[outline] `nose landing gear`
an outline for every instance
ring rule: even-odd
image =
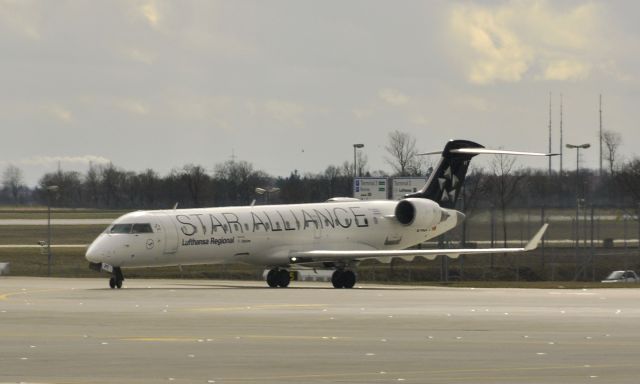
[[[111,289],[116,289],[114,288],[121,289],[122,287],[122,282],[124,281],[124,277],[123,275],[120,267],[113,267],[112,277],[111,277],[109,281],[109,285]]]

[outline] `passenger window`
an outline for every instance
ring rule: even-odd
[[[119,234],[127,234],[131,232],[132,224],[115,224],[110,228],[110,233]]]
[[[153,230],[150,224],[146,223],[144,224],[133,224],[131,232],[132,233],[136,234],[137,233],[153,233]]]

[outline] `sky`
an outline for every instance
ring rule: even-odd
[[[234,158],[251,162],[255,168],[276,176],[287,176],[293,171],[315,173],[353,159],[353,143],[363,143],[369,169],[391,171],[385,150],[389,133],[396,130],[414,135],[419,151],[440,150],[448,139],[471,139],[491,148],[547,152],[550,97],[554,152],[559,150],[560,94],[563,100],[564,143],[592,143],[592,148],[585,151],[581,166],[598,167],[598,95],[603,97],[603,127],[622,134],[621,156],[628,159],[636,156],[640,135],[640,26],[637,22],[640,3],[633,1],[457,1],[295,0],[163,1],[157,0],[63,1],[0,0],[0,170],[12,163],[23,170],[27,185],[33,186],[44,173],[56,169],[86,171],[89,165],[111,163],[126,170],[139,171],[151,168],[163,174],[192,162],[212,171],[215,165]],[[546,159],[519,159],[521,165],[546,168]],[[565,153],[565,167],[575,166],[575,153]]]

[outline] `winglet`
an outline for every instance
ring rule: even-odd
[[[540,229],[527,244],[525,248],[524,247],[524,251],[529,251],[533,250],[537,248],[539,243],[544,235],[546,230],[547,229],[549,224],[545,223]]]

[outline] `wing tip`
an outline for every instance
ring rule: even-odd
[[[548,223],[545,223],[531,239],[527,244],[524,249],[524,251],[529,251],[533,250],[537,248],[545,233],[549,225]]]

